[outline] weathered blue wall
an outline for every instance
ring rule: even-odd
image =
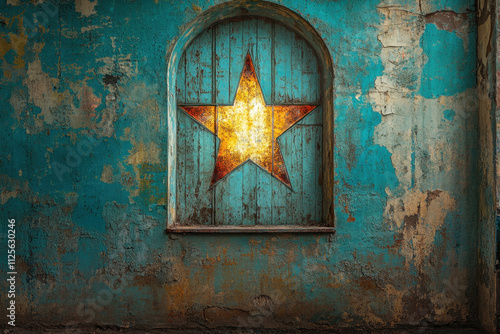
[[[306,18],[324,39],[333,57],[335,76],[335,211],[337,231],[335,237],[303,235],[273,236],[251,235],[166,235],[165,134],[158,131],[161,115],[166,112],[166,55],[169,44],[195,16],[214,5],[213,1],[136,1],[80,0],[53,5],[11,0],[2,3],[0,20],[1,94],[2,99],[0,156],[2,219],[17,219],[18,268],[18,324],[87,324],[166,327],[187,326],[371,326],[375,327],[476,321],[477,223],[478,218],[476,56],[477,33],[474,0],[438,1],[278,1]],[[0,253],[6,252],[6,242],[3,238]],[[7,290],[3,279],[0,291]]]

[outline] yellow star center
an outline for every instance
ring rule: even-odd
[[[225,176],[239,166],[249,160],[260,166],[287,185],[291,186],[284,162],[277,139],[285,131],[314,109],[315,105],[295,105],[267,106],[260,87],[250,55],[247,55],[234,102],[233,106],[179,106],[186,112],[219,137],[221,141],[217,157],[211,184],[215,184]]]

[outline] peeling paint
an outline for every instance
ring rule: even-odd
[[[104,165],[100,180],[103,182],[108,183],[108,184],[113,182],[113,169],[111,165]]]
[[[97,13],[96,12],[95,8],[99,1],[95,0],[94,1],[88,0],[75,0],[75,10],[80,13],[81,13],[82,16],[86,16],[87,17]]]
[[[425,19],[426,23],[430,23],[434,24],[439,28],[437,29],[446,30],[450,32],[463,28],[467,28],[467,25],[463,23],[467,22],[467,14],[462,13],[458,13],[451,11],[440,11],[438,12],[429,13],[425,15]]]
[[[407,193],[403,198],[399,198],[388,201],[385,211],[388,218],[393,221],[397,228],[403,230],[402,237],[402,242],[399,243],[401,253],[405,258],[405,266],[408,270],[412,266],[416,266],[419,270],[423,270],[431,254],[437,231],[441,229],[445,222],[446,215],[450,212],[455,210],[456,202],[449,194],[440,190],[432,190],[434,191]]]

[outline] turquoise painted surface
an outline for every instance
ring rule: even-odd
[[[177,95],[178,105],[232,105],[240,79],[246,55],[250,52],[259,82],[268,105],[288,105],[298,103],[319,106],[278,139],[292,187],[287,187],[255,164],[247,163],[237,168],[211,189],[210,185],[220,140],[209,131],[186,115],[181,109],[178,114],[177,175],[177,223],[182,225],[213,224],[222,225],[321,225],[322,182],[320,176],[322,160],[322,117],[318,60],[314,52],[305,40],[289,29],[271,20],[251,18],[246,20],[230,21],[215,25],[199,35],[187,48],[178,68]]]
[[[422,47],[427,57],[427,61],[424,67],[422,77],[422,82],[420,94],[427,98],[435,98],[441,96],[449,96],[462,92],[467,89],[475,87],[474,79],[475,75],[476,58],[473,49],[465,50],[464,39],[459,37],[455,32],[449,32],[445,30],[439,30],[435,24],[428,24],[422,37]],[[469,43],[475,44],[475,37],[469,36]],[[467,52],[472,52],[472,57],[467,56]]]
[[[453,121],[455,117],[456,114],[454,110],[450,109],[444,111],[444,115],[445,119],[449,121]]]
[[[347,2],[286,0],[279,2],[305,17],[325,40],[335,64],[335,212],[337,233],[333,236],[166,235],[165,145],[163,133],[158,132],[161,113],[166,113],[166,52],[169,44],[192,19],[214,2],[178,1],[100,2],[60,3],[52,16],[42,6],[24,2],[19,6],[1,3],[1,123],[3,139],[0,143],[2,219],[17,219],[18,313],[19,324],[85,324],[168,327],[183,326],[250,326],[266,324],[275,327],[351,326],[387,327],[402,324],[467,322],[475,317],[477,186],[476,174],[477,126],[474,116],[474,74],[476,30],[473,1],[424,1],[423,10],[436,11],[445,9],[471,13],[463,24],[465,32],[439,30],[435,24],[421,22],[419,8],[412,2],[393,2],[413,14],[385,13],[377,1]],[[391,99],[382,103],[374,97],[382,90],[378,79],[392,73],[412,73],[387,89]],[[410,40],[422,49],[421,54],[408,53],[415,48],[396,39],[392,48],[383,46],[385,24],[394,25],[403,41]],[[396,111],[382,115],[379,108],[390,105]],[[452,125],[444,110],[456,111]],[[0,251],[6,252],[5,234]],[[32,24],[34,15],[41,17],[36,25]]]

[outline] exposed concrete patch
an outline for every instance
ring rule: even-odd
[[[28,64],[27,79],[25,79],[24,84],[28,87],[29,93],[29,101],[37,106],[41,109],[41,114],[36,118],[41,118],[45,123],[52,124],[55,122],[57,117],[59,117],[55,111],[63,99],[70,97],[64,93],[60,93],[54,88],[57,88],[59,84],[59,80],[56,78],[52,78],[47,74],[43,72],[40,58],[32,62]]]
[[[92,89],[88,87],[83,87],[83,89],[79,94],[80,104],[80,108],[83,112],[87,112],[91,113],[95,115],[96,108],[101,104],[101,98],[93,94]]]
[[[150,164],[160,164],[160,150],[157,144],[153,142],[147,143],[140,141],[134,147],[130,152],[127,163],[133,165],[139,165],[147,163]]]
[[[451,11],[439,11],[424,15],[424,19],[427,24],[433,24],[440,30],[445,30],[451,32],[455,32],[459,38],[463,39],[464,43],[464,48],[467,49],[468,48],[470,27],[471,22],[470,22],[468,13],[458,13]]]
[[[109,183],[107,184],[113,183],[113,169],[111,165],[104,165],[100,180],[105,183]]]
[[[101,98],[93,93],[93,89],[89,87],[84,83],[79,87],[72,87],[73,91],[77,91],[77,97],[79,101],[79,112],[75,112],[75,115],[71,119],[71,127],[75,129],[88,127],[89,128],[95,128],[96,110],[101,104]]]
[[[458,170],[467,170],[463,157],[456,153],[462,151],[466,142],[462,137],[458,140],[449,141],[443,133],[444,110],[452,110],[460,122],[452,125],[457,133],[467,131],[462,125],[471,123],[462,121],[471,117],[470,111],[475,108],[475,89],[470,89],[454,96],[426,99],[415,93],[420,90],[422,69],[427,59],[421,46],[421,38],[429,21],[444,28],[457,29],[465,33],[469,30],[467,15],[445,12],[439,12],[423,15],[410,11],[400,6],[381,6],[377,8],[384,15],[385,19],[380,27],[379,40],[383,46],[380,56],[384,66],[384,75],[377,77],[374,88],[368,93],[374,110],[384,116],[375,131],[375,141],[389,150],[392,154],[391,159],[402,189],[421,184],[420,180],[425,180],[428,166],[434,168],[451,172],[451,168],[464,167]],[[423,147],[420,143],[434,137],[435,144]],[[429,111],[441,110],[441,114]],[[424,189],[430,185],[421,183]],[[450,160],[456,162],[450,164]]]
[[[423,192],[416,190],[412,190],[400,198],[389,199],[385,211],[386,217],[394,224],[397,230],[403,229],[403,238],[400,250],[402,255],[406,258],[405,266],[408,270],[412,264],[423,272],[431,253],[437,231],[441,228],[448,213],[456,209],[456,200],[446,192],[441,190],[436,190]]]
[[[92,1],[88,0],[75,0],[75,10],[80,13],[82,14],[80,15],[87,17],[91,15],[96,14],[95,6],[97,5],[98,1],[96,0]]]
[[[118,72],[121,76],[125,76],[129,78],[135,77],[139,74],[137,61],[133,60],[131,53],[126,55],[118,55],[111,57],[104,57],[96,59],[98,61],[103,63],[104,65],[99,68],[99,73],[103,75],[111,75],[116,76]]]
[[[399,73],[403,72],[405,68],[411,65],[414,72],[418,72],[423,67],[423,51],[420,45],[420,39],[424,31],[425,27],[418,14],[404,10],[400,7],[378,7],[379,11],[384,15],[385,19],[379,28],[381,32],[377,36],[382,45],[381,56],[384,67],[384,75],[377,78],[373,89],[368,93],[375,111],[383,115],[382,123],[376,129],[375,141],[379,144],[386,147],[392,154],[391,158],[399,181],[403,187],[410,187],[412,182],[411,168],[409,163],[412,159],[412,129],[414,125],[415,109],[415,101],[411,96],[412,86],[418,87],[420,82],[419,75],[414,83],[407,80],[401,85]]]
[[[93,89],[86,84],[88,78],[69,84],[70,89],[60,90],[60,79],[51,77],[42,70],[41,59],[37,58],[28,65],[27,76],[22,82],[27,86],[29,95],[29,102],[40,108],[41,112],[33,115],[26,102],[23,90],[13,90],[10,102],[15,111],[16,118],[25,125],[27,134],[35,134],[48,128],[61,127],[70,127],[74,129],[85,128],[96,130],[97,137],[111,137],[114,133],[114,125],[119,116],[116,111],[119,107],[119,92],[121,88],[118,84],[119,76],[114,76],[108,73],[114,73],[113,66],[114,62],[110,59],[100,71],[106,73],[106,70],[111,72],[104,74],[105,84],[109,92],[105,99],[106,106],[102,109],[102,97],[94,94]],[[122,68],[124,73],[129,74],[128,68]],[[75,97],[79,102],[79,108],[75,103]],[[39,52],[43,46],[39,45]]]
[[[22,181],[10,178],[5,175],[0,175],[0,184],[2,185],[0,197],[1,203],[3,205],[8,202],[12,198],[17,198],[22,192],[26,194],[30,191],[29,186],[27,181]]]
[[[382,24],[379,28],[382,31],[377,35],[384,48],[395,47],[411,47],[416,45],[415,41],[419,41],[422,32],[423,24],[420,19],[420,15],[406,10],[398,6],[378,6],[379,12],[384,15],[385,18]]]
[[[464,27],[464,23],[467,23],[467,14],[462,13],[458,13],[451,11],[439,11],[424,15],[425,22],[434,24],[439,28],[437,29],[446,30],[450,32],[457,30]]]

